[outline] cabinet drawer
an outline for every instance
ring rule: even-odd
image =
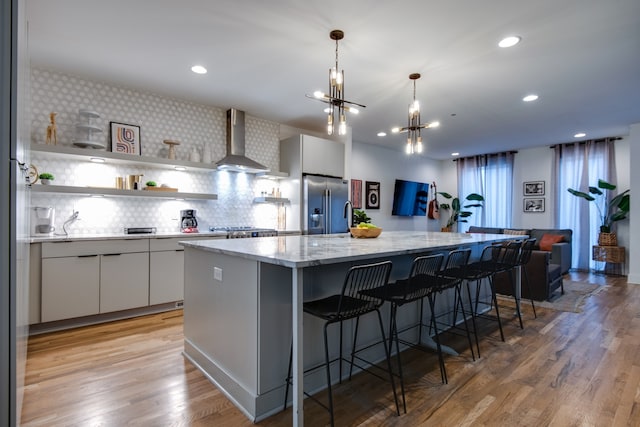
[[[185,248],[179,244],[180,241],[187,240],[183,238],[171,238],[160,238],[150,239],[150,246],[149,250],[152,252],[157,251],[161,251],[182,250]]]
[[[46,242],[42,243],[42,258],[50,258],[74,256],[99,255],[106,254],[144,252],[149,251],[149,239],[132,239],[130,240],[100,240],[82,241]]]
[[[174,250],[184,250],[184,246],[180,245],[179,242],[184,241],[206,240],[219,239],[224,239],[227,237],[218,235],[217,236],[205,235],[192,235],[182,237],[162,238],[150,239],[150,251],[153,252],[157,251]]]

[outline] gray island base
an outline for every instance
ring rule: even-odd
[[[302,301],[340,292],[346,272],[351,266],[388,259],[393,262],[391,280],[407,277],[412,260],[418,255],[448,251],[470,246],[473,257],[478,257],[483,247],[492,242],[513,239],[514,236],[498,234],[476,234],[398,231],[384,232],[376,239],[355,239],[347,234],[289,236],[181,242],[185,246],[184,321],[184,354],[253,421],[258,421],[282,410],[289,352],[293,344],[293,380],[292,397],[294,425],[303,425],[303,390],[301,380],[304,367],[314,365],[323,360],[322,323],[310,317],[303,319]],[[374,318],[361,320],[358,342],[360,346],[377,340]],[[419,313],[416,305],[406,305],[398,314],[399,328],[417,323]],[[304,391],[317,392],[326,386],[322,371],[304,377]],[[345,321],[343,351],[348,355],[354,323]],[[338,350],[338,328],[330,328],[330,357],[336,357]],[[383,360],[385,351],[379,346],[373,346],[367,356],[371,360]],[[438,311],[447,309],[448,298],[441,298],[443,306],[436,307]],[[338,379],[338,367],[332,366],[332,378]],[[389,317],[386,304],[382,315]]]

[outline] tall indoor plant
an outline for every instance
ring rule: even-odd
[[[613,223],[626,218],[630,207],[630,190],[628,189],[618,194],[609,200],[606,192],[615,190],[618,186],[599,179],[596,187],[592,186],[589,187],[588,193],[569,188],[568,192],[573,195],[595,203],[600,217],[600,231],[599,244],[603,240],[610,245],[617,245],[617,239],[612,231]],[[602,236],[606,234],[611,236]]]
[[[439,209],[450,210],[450,215],[447,221],[446,227],[443,228],[443,231],[451,231],[451,228],[458,222],[468,222],[466,218],[470,217],[474,212],[466,209],[478,207],[483,207],[482,203],[485,199],[482,195],[475,193],[471,193],[463,199],[472,203],[462,205],[460,199],[451,195],[451,194],[444,192],[438,192],[438,194],[451,201],[451,203],[440,203]]]

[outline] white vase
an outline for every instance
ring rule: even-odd
[[[202,162],[207,163],[211,163],[212,161],[212,157],[211,148],[209,144],[205,144],[204,146],[202,158]]]
[[[41,184],[44,185],[49,185],[51,184],[51,180],[49,179],[40,179]]]
[[[200,155],[197,149],[197,148],[194,147],[191,152],[190,155],[189,160],[192,162],[200,162]]]

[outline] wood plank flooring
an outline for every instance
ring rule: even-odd
[[[436,355],[417,351],[403,352],[408,412],[399,417],[395,415],[392,397],[388,384],[364,374],[337,386],[334,396],[337,425],[410,426],[640,426],[640,285],[626,285],[626,278],[572,272],[567,279],[601,284],[605,289],[587,300],[582,313],[570,313],[538,308],[538,319],[533,319],[530,306],[524,304],[525,330],[520,330],[514,318],[505,328],[506,342],[502,342],[494,322],[482,322],[481,343],[482,357],[474,362],[464,341],[453,337],[442,337],[463,353],[459,356],[445,358],[450,384],[441,385]],[[246,426],[253,425],[225,396],[182,356],[183,340],[181,310],[31,337],[29,343],[22,422],[26,426]],[[305,403],[305,424],[313,426],[328,425],[328,413],[308,399]],[[291,408],[260,422],[260,426],[291,426]]]

